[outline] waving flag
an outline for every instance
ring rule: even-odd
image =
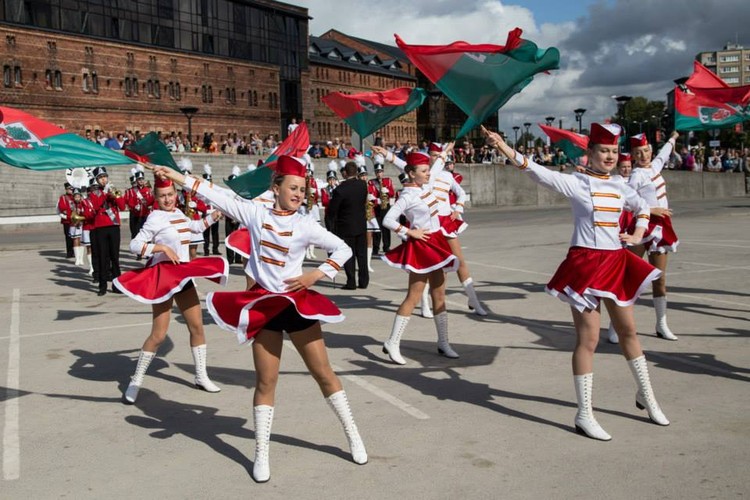
[[[232,179],[224,179],[226,185],[241,197],[249,200],[258,196],[268,189],[269,189],[273,175],[273,170],[264,165],[254,170],[246,172]]]
[[[131,164],[136,162],[120,153],[104,147],[19,110],[7,107],[0,107],[0,160],[15,167],[41,171],[54,170],[83,167],[120,165]]]
[[[361,137],[366,137],[397,118],[419,107],[427,96],[425,89],[402,87],[382,92],[372,92],[349,95],[338,92],[333,92],[322,98],[323,102],[349,125]]]
[[[287,138],[283,140],[266,160],[262,166],[272,168],[280,156],[285,155],[301,158],[306,153],[310,146],[309,133],[307,126],[305,122],[301,122]]]
[[[149,163],[169,167],[179,172],[180,170],[177,165],[170,152],[164,143],[160,141],[156,132],[150,132],[135,143],[127,145],[124,152],[127,156],[137,161],[144,163]]]
[[[584,135],[554,127],[544,125],[540,123],[537,125],[549,136],[551,141],[554,146],[563,150],[566,155],[570,160],[574,160],[585,155],[589,142],[589,137]]]
[[[277,147],[261,166],[254,170],[246,172],[232,179],[226,179],[224,183],[240,196],[246,199],[252,199],[261,194],[269,188],[274,171],[275,164],[280,156],[287,155],[301,158],[307,151],[310,145],[308,128],[305,122],[301,122],[297,128],[281,143]]]
[[[456,137],[460,138],[493,114],[513,96],[531,82],[537,73],[559,68],[560,53],[555,47],[544,50],[539,49],[535,43],[521,38],[522,30],[517,28],[508,34],[505,46],[486,44],[473,45],[462,41],[458,41],[446,46],[407,45],[399,36],[395,35],[397,45],[431,82],[469,116]]]
[[[739,87],[731,87],[700,63],[695,61],[693,74],[688,78],[683,87],[677,86],[674,91],[675,107],[675,129],[685,131],[696,131],[730,127],[750,119],[750,85]]]

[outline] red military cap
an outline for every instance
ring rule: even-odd
[[[618,156],[618,164],[625,162],[632,162],[632,159],[630,153],[620,153]]]
[[[275,169],[276,176],[287,175],[293,175],[301,177],[306,177],[306,165],[304,160],[286,155],[281,155],[278,160]]]
[[[592,146],[595,144],[606,145],[617,145],[622,130],[620,126],[616,124],[606,124],[592,123],[589,139],[589,145]]]
[[[432,142],[431,142],[428,148],[428,152],[431,153],[441,153],[443,150],[443,145],[438,143]]]
[[[647,146],[649,145],[648,138],[647,140],[646,134],[641,133],[635,136],[631,136],[629,140],[630,148],[632,150],[638,147]]]
[[[429,165],[430,159],[428,155],[424,153],[418,152],[412,152],[407,155],[406,159],[407,165],[411,166],[424,165]]]
[[[155,177],[155,181],[154,185],[156,189],[161,188],[167,188],[172,186],[173,184],[171,180],[167,178],[163,178],[156,176]]]

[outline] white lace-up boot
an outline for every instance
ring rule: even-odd
[[[655,398],[651,384],[645,356],[641,356],[627,361],[638,387],[636,395],[636,406],[640,409],[647,409],[650,420],[659,425],[666,426],[670,423],[660,408]]]
[[[593,373],[589,373],[582,375],[574,375],[575,386],[578,408],[575,419],[575,428],[578,433],[597,440],[608,441],[612,439],[610,435],[604,431],[595,418],[593,414],[592,403],[593,379]]]
[[[195,386],[198,388],[206,391],[212,393],[220,392],[221,389],[212,382],[208,377],[206,364],[206,345],[205,344],[193,347],[192,348],[192,352],[195,365]]]
[[[354,462],[361,465],[367,463],[368,459],[367,453],[363,442],[357,429],[345,391],[341,390],[326,398],[326,400],[339,419],[344,428]]]
[[[395,363],[401,365],[405,365],[406,363],[405,359],[401,356],[400,347],[401,338],[409,321],[409,317],[396,315],[394,321],[391,334],[384,344],[383,348],[383,352],[389,355],[390,359]]]

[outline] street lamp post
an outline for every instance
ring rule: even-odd
[[[581,133],[582,131],[582,118],[583,114],[587,111],[583,108],[578,108],[574,110],[576,121],[577,119],[578,125],[578,132]]]
[[[432,90],[428,93],[432,101],[432,112],[434,136],[432,140],[437,143],[440,138],[438,136],[438,131],[439,113],[438,106],[439,102],[443,95],[443,92],[439,90]]]
[[[526,122],[522,125],[525,127],[526,131],[525,130],[526,138],[526,142],[525,146],[527,150],[531,147],[529,143],[531,142],[530,140],[529,129],[532,124],[530,122]]]
[[[191,149],[193,144],[192,133],[192,118],[200,110],[196,107],[182,107],[178,109],[187,117],[188,123],[188,135],[189,145]]]
[[[545,119],[546,123],[548,126],[552,126],[553,121],[554,123],[555,117],[553,116],[547,116]]]
[[[518,140],[518,132],[520,128],[519,126],[513,126],[512,128],[514,131],[515,136],[514,139],[514,146],[517,150]]]
[[[617,103],[619,113],[623,121],[622,125],[623,129],[624,135],[627,136],[627,104],[632,98],[631,96],[624,95],[620,96],[611,96]]]

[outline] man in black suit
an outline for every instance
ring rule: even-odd
[[[342,238],[353,251],[353,255],[344,265],[347,281],[343,289],[352,290],[356,289],[355,274],[355,258],[358,277],[359,288],[367,288],[369,281],[366,250],[366,217],[367,187],[366,182],[358,179],[357,172],[357,164],[352,161],[346,163],[343,172],[346,178],[333,192],[329,205],[326,210],[326,226],[332,228],[333,233]]]

